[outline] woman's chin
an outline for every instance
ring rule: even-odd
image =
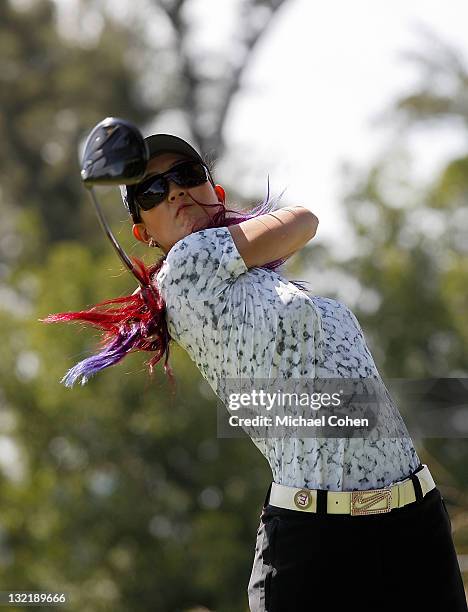
[[[199,219],[195,221],[192,225],[191,233],[196,232],[197,232],[212,226],[212,223],[210,219]]]

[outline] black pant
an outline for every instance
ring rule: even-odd
[[[423,499],[387,513],[363,516],[315,514],[279,508],[269,504],[270,484],[260,519],[253,566],[248,588],[250,612],[304,612],[324,610],[328,612],[410,612],[468,612],[465,593],[451,533],[451,522],[440,491],[436,488],[429,492]]]

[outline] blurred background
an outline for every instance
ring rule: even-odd
[[[61,591],[70,595],[69,611],[248,612],[246,588],[251,570],[260,510],[271,476],[269,465],[249,439],[217,439],[216,398],[188,357],[174,344],[170,352],[178,389],[173,396],[161,366],[150,380],[143,355],[134,355],[82,386],[69,391],[58,382],[68,368],[97,348],[98,332],[69,325],[44,325],[37,320],[53,312],[84,309],[101,300],[130,293],[136,287],[102,234],[79,177],[79,152],[90,129],[105,116],[120,116],[135,122],[146,136],[159,130],[186,137],[214,163],[214,176],[227,190],[228,206],[249,207],[264,199],[268,174],[274,195],[286,188],[282,203],[308,205],[321,220],[317,236],[283,268],[287,277],[309,280],[315,294],[343,300],[357,315],[383,378],[468,377],[468,42],[462,29],[468,18],[468,6],[460,0],[377,3],[366,0],[320,6],[307,0],[27,0],[0,2],[0,541],[0,590]],[[468,450],[467,437],[414,439],[421,461],[428,463],[448,506],[461,569],[468,585]],[[154,254],[134,243],[118,189],[98,190],[114,231],[129,253],[150,262]]]

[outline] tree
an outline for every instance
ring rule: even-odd
[[[255,6],[260,16],[252,27],[242,29],[246,48],[240,66],[234,66],[231,79],[220,80],[218,119],[209,144],[201,142],[201,107],[191,104],[208,84],[216,98],[216,80],[195,71],[196,62],[185,55],[184,36],[188,36],[188,25],[183,19],[184,2],[155,4],[162,20],[164,12],[177,35],[175,46],[150,51],[141,30],[102,12],[105,25],[93,41],[58,34],[53,3],[39,0],[21,10],[8,2],[0,8],[0,42],[3,60],[0,116],[6,145],[2,149],[2,214],[1,257],[5,263],[2,290],[0,379],[3,441],[17,461],[0,472],[2,533],[0,553],[2,584],[29,590],[62,590],[71,596],[70,610],[187,609],[199,604],[227,612],[247,608],[246,588],[251,567],[258,515],[270,475],[269,467],[249,440],[216,440],[216,400],[184,353],[173,346],[173,363],[179,383],[178,395],[172,398],[161,370],[150,382],[139,354],[73,393],[59,385],[59,378],[76,359],[95,350],[96,335],[65,327],[47,327],[36,321],[50,312],[76,309],[129,290],[132,282],[104,240],[79,180],[78,149],[91,126],[107,115],[128,117],[142,128],[166,109],[181,106],[192,129],[192,138],[201,148],[222,151],[222,123],[249,56],[271,17],[282,2],[244,2],[244,22]],[[158,97],[145,89],[145,64],[172,57],[180,70],[171,89],[169,77],[162,74]],[[103,194],[111,223],[120,222],[122,209],[107,207],[116,194],[110,191]],[[77,5],[83,17],[98,4],[85,2]],[[115,230],[124,245],[130,239]],[[215,537],[220,548],[211,549]]]
[[[386,377],[411,379],[460,377],[466,379],[468,324],[466,313],[468,305],[468,254],[467,250],[468,218],[466,204],[468,192],[468,153],[448,162],[435,177],[419,185],[412,174],[413,161],[407,146],[407,136],[421,123],[432,126],[436,138],[437,125],[449,121],[466,130],[468,113],[468,71],[459,51],[425,31],[427,50],[404,55],[419,64],[422,81],[408,94],[404,95],[379,118],[395,125],[394,137],[387,151],[368,168],[357,168],[348,164],[342,169],[344,210],[356,240],[356,255],[344,262],[335,262],[322,252],[322,262],[359,280],[361,292],[353,306],[365,332],[379,368]],[[468,483],[467,476],[468,446],[460,431],[453,439],[438,438],[417,440],[420,457],[430,465],[438,485],[450,507],[456,544],[460,553],[468,550]]]
[[[19,10],[7,2],[2,3],[0,10],[0,44],[3,66],[0,77],[0,101],[3,144],[0,155],[0,177],[2,184],[2,216],[17,218],[17,233],[21,234],[22,223],[28,224],[23,213],[36,225],[28,230],[40,234],[42,250],[50,242],[86,235],[90,228],[88,209],[80,182],[78,152],[80,142],[94,124],[107,115],[124,115],[141,124],[159,110],[149,103],[145,104],[137,94],[133,69],[126,57],[126,46],[138,44],[129,31],[108,20],[97,45],[88,47],[66,40],[56,31],[54,4],[47,0],[38,0],[27,9]],[[23,247],[26,258],[33,256],[25,240]],[[7,248],[1,257],[10,260]],[[37,239],[32,235],[33,243],[37,247]]]

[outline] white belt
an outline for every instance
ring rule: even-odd
[[[417,497],[411,477],[393,484],[386,488],[370,490],[364,490],[344,492],[326,491],[327,501],[327,514],[349,514],[353,516],[386,513],[396,508],[400,508],[416,501]],[[269,501],[271,505],[287,509],[317,513],[317,490],[295,488],[272,482]],[[423,464],[423,469],[413,475],[419,480],[423,497],[436,486],[431,474],[427,465]]]

